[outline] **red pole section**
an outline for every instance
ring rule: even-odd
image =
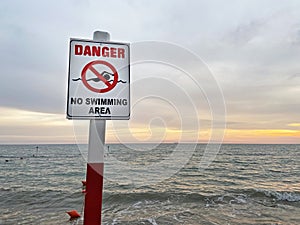
[[[89,141],[88,158],[86,180],[86,192],[85,196],[84,219],[84,225],[101,225],[102,198],[103,190],[103,183],[104,161],[104,150],[105,130],[106,120],[91,120],[90,122]]]
[[[100,225],[101,223],[102,200],[103,186],[103,163],[88,163],[87,166],[87,182],[85,198],[84,219],[84,225]]]

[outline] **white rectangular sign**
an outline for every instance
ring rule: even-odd
[[[129,119],[130,115],[130,52],[129,44],[125,43],[107,42],[89,40],[71,39],[70,43],[68,84],[67,115],[67,119]]]

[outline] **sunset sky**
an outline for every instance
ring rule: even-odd
[[[146,1],[142,0],[124,1],[78,0],[45,1],[27,0],[1,0],[0,5],[0,60],[1,64],[0,101],[0,144],[43,143],[86,143],[89,121],[74,121],[65,119],[68,69],[69,39],[74,38],[92,39],[94,30],[102,30],[110,32],[112,41],[126,42],[132,45],[131,58],[137,62],[141,59],[145,59],[141,64],[132,64],[131,79],[132,111],[130,121],[107,121],[106,142],[193,142],[222,141],[228,143],[300,143],[300,0],[272,0],[186,1],[180,0]],[[153,52],[175,63],[168,65],[169,61],[162,65],[159,58],[155,64],[146,63],[147,59],[157,60],[149,56],[151,48],[147,41],[152,41],[161,52],[152,47]],[[164,51],[164,46],[174,46],[174,51]],[[195,83],[199,78],[199,86]],[[222,123],[226,122],[226,130]],[[192,70],[187,72],[186,67]]]

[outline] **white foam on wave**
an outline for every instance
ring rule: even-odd
[[[114,218],[111,225],[116,225],[118,223],[118,219]]]
[[[149,218],[148,221],[153,225],[159,225],[155,222],[157,221],[153,218]]]
[[[269,191],[263,191],[264,194],[268,197],[274,197],[277,199],[275,200],[283,201],[296,202],[300,201],[300,195],[296,193],[289,192],[285,192]]]
[[[142,201],[139,201],[135,203],[131,206],[134,208],[141,208],[142,207],[141,204],[142,206]]]
[[[235,203],[233,204],[246,204],[247,202],[247,196],[243,194],[241,194],[235,197],[233,197],[235,198],[231,200],[230,199],[229,204]]]
[[[177,221],[180,222],[184,222],[183,221],[178,219],[175,214],[174,216],[173,214],[173,218]]]

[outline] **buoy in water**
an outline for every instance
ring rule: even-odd
[[[86,193],[86,189],[83,189],[82,192],[84,195]]]
[[[75,210],[73,210],[65,212],[70,216],[70,220],[79,218],[80,217],[81,217],[79,213]]]

